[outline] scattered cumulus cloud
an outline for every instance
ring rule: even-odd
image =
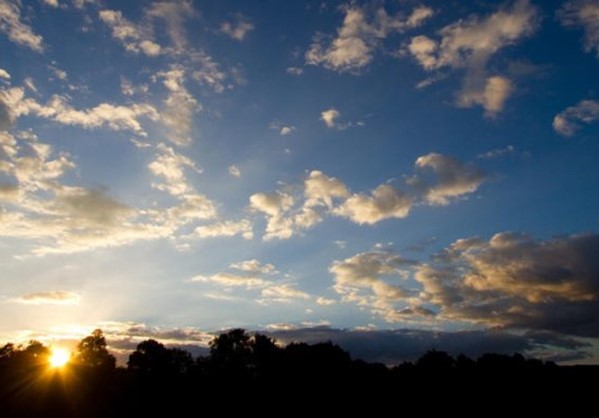
[[[321,222],[326,215],[344,217],[355,223],[372,225],[387,219],[407,217],[415,204],[436,205],[446,205],[457,199],[465,197],[477,191],[487,177],[481,170],[470,164],[464,164],[453,157],[433,153],[417,158],[415,166],[417,173],[407,178],[405,192],[391,184],[380,184],[368,193],[352,193],[342,181],[334,177],[330,177],[317,169],[308,173],[301,188],[303,192],[301,196],[288,191],[280,190],[274,193],[256,193],[250,197],[250,208],[257,212],[263,213],[266,219],[265,240],[278,239],[287,239],[299,232],[313,227]]]
[[[407,17],[400,15],[390,16],[382,6],[373,11],[354,5],[343,7],[345,15],[342,26],[337,30],[337,35],[333,37],[321,34],[317,34],[305,55],[306,63],[310,65],[321,65],[325,68],[339,72],[346,72],[357,73],[365,67],[372,61],[375,52],[385,38],[394,33],[401,33],[419,26],[433,15],[433,10],[422,6],[415,8],[411,14]]]
[[[243,41],[249,32],[253,31],[255,28],[253,23],[246,17],[241,14],[237,14],[234,20],[228,21],[223,22],[220,28],[221,32],[233,39],[239,41]]]
[[[22,46],[27,47],[36,52],[40,53],[44,51],[43,39],[40,35],[36,34],[31,27],[22,21],[21,16],[21,3],[7,0],[0,0],[0,32],[6,34],[11,41]]]
[[[564,136],[573,136],[581,127],[581,123],[585,124],[589,124],[599,120],[599,102],[592,100],[583,100],[576,105],[567,108],[554,117],[553,122],[553,127],[556,132]]]
[[[410,179],[411,183],[421,188],[425,199],[429,204],[436,205],[447,205],[451,199],[461,197],[470,194],[477,190],[484,180],[486,176],[481,170],[471,165],[466,165],[454,158],[436,153],[431,153],[418,158],[415,163],[416,168],[422,170],[431,170],[436,176],[436,180],[434,184],[426,184],[426,180],[417,175]]]
[[[538,10],[527,0],[516,0],[508,7],[504,7],[485,17],[474,16],[446,26],[439,31],[440,40],[436,40],[424,35],[413,36],[405,48],[427,72],[448,68],[465,72],[461,89],[457,95],[456,102],[458,106],[465,107],[481,106],[485,111],[486,116],[493,117],[503,110],[505,103],[515,90],[514,83],[504,75],[490,73],[488,66],[489,62],[501,49],[515,44],[523,38],[532,34],[538,25]]]
[[[230,237],[240,235],[245,239],[248,240],[252,239],[254,235],[252,223],[248,220],[241,220],[239,221],[223,221],[212,224],[199,226],[195,229],[194,233],[197,237],[202,238],[225,237]]]
[[[339,111],[333,108],[331,108],[322,112],[321,111],[321,116],[320,118],[325,124],[328,128],[333,128],[336,126],[336,122],[339,118],[341,114],[340,113]]]
[[[346,217],[358,224],[374,224],[382,220],[392,218],[403,218],[407,217],[412,206],[412,198],[406,194],[387,184],[384,184],[377,187],[368,195],[362,193],[354,194],[350,197],[340,206],[336,209],[334,213],[340,216]]]
[[[237,270],[253,273],[272,274],[277,272],[275,266],[269,263],[262,263],[256,259],[248,260],[231,264],[230,267]]]
[[[120,42],[127,51],[135,53],[142,53],[149,56],[156,56],[161,54],[162,50],[161,46],[153,41],[143,26],[139,26],[132,23],[123,16],[121,11],[109,10],[99,10],[99,17],[112,31],[113,38]]]
[[[228,167],[228,171],[230,175],[234,177],[239,178],[241,177],[241,172],[239,168],[235,165],[231,165]]]
[[[52,304],[59,305],[78,305],[81,299],[80,295],[76,293],[68,291],[50,291],[48,292],[41,292],[25,294],[17,298],[17,302],[36,305]]]
[[[296,129],[296,127],[288,123],[283,123],[275,121],[270,123],[269,126],[270,129],[278,131],[280,136],[287,136],[293,133]]]
[[[286,73],[290,75],[296,76],[300,76],[304,71],[302,68],[298,67],[289,67],[286,69]]]
[[[596,1],[590,0],[571,0],[564,3],[562,7],[556,14],[564,26],[571,26],[582,27],[584,31],[584,48],[586,52],[591,52],[594,50],[599,59],[599,5]]]

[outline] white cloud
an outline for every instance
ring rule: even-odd
[[[344,198],[349,196],[349,191],[343,182],[334,177],[330,177],[317,170],[313,170],[309,174],[304,183],[304,194],[306,198],[305,206],[312,208],[312,207],[325,206],[329,209],[333,207],[333,199]]]
[[[298,76],[302,74],[304,70],[302,68],[298,67],[288,67],[286,70],[287,74]]]
[[[143,53],[149,56],[158,56],[161,52],[161,46],[152,41],[142,26],[138,26],[129,21],[123,16],[121,11],[109,10],[100,10],[99,17],[112,31],[113,38],[121,42],[124,48],[128,51],[136,53]]]
[[[5,70],[1,68],[0,69],[0,77],[1,79],[10,80],[11,78],[10,74]]]
[[[269,263],[263,264],[259,260],[255,259],[251,259],[231,264],[230,267],[234,269],[252,273],[272,274],[277,273],[277,271],[274,265]]]
[[[493,149],[484,153],[477,155],[477,158],[482,159],[495,159],[503,157],[509,155],[513,154],[517,151],[513,145],[507,145],[507,146],[503,148]]]
[[[537,9],[526,0],[515,0],[510,7],[504,7],[484,18],[473,16],[447,26],[439,31],[442,40],[436,41],[424,35],[413,37],[407,46],[407,50],[427,72],[445,67],[465,71],[462,88],[457,97],[457,105],[465,107],[480,105],[485,109],[487,116],[493,116],[502,111],[506,101],[514,91],[514,83],[505,76],[488,74],[488,63],[501,49],[514,44],[524,37],[533,33],[537,26],[538,18]]]
[[[316,299],[316,303],[319,305],[324,306],[328,306],[333,305],[337,302],[335,300],[326,298],[324,297],[319,297]]]
[[[195,235],[201,238],[220,237],[230,237],[238,235],[241,235],[244,239],[249,240],[253,238],[253,228],[251,222],[247,220],[242,220],[240,221],[226,221],[213,224],[200,226],[195,229]]]
[[[23,22],[21,18],[20,2],[16,2],[7,0],[0,0],[0,31],[6,34],[12,42],[29,48],[37,52],[43,52],[43,38],[35,33],[32,28]]]
[[[221,32],[234,39],[242,42],[248,33],[254,30],[254,25],[249,19],[242,15],[238,14],[233,21],[226,21],[222,23],[220,28]]]
[[[261,292],[261,297],[266,299],[265,302],[289,302],[294,299],[310,299],[310,295],[305,292],[298,289],[295,285],[291,284],[280,284],[278,285],[271,285],[265,288]]]
[[[460,197],[475,192],[485,179],[484,173],[480,170],[472,166],[463,164],[454,158],[436,153],[431,153],[417,158],[415,165],[417,169],[429,169],[433,171],[437,178],[435,184],[430,185],[425,184],[424,180],[417,176],[412,179],[413,183],[423,188],[422,193],[426,202],[433,205],[447,205],[451,199]]]
[[[197,101],[184,86],[185,76],[185,71],[183,67],[178,65],[172,65],[170,70],[157,73],[156,77],[161,78],[168,91],[168,95],[164,102],[165,108],[161,114],[161,120],[169,130],[167,136],[170,141],[177,145],[187,145],[191,143],[191,132],[193,124],[193,114],[201,109],[201,105]]]
[[[151,240],[167,238],[177,241],[180,228],[196,220],[216,218],[216,207],[209,199],[194,192],[192,188],[188,188],[185,194],[177,195],[178,204],[165,208],[139,209],[131,207],[110,196],[105,190],[70,186],[61,183],[61,177],[75,166],[68,154],[57,154],[50,145],[39,141],[35,135],[27,131],[12,135],[7,132],[0,132],[0,175],[9,182],[0,186],[0,199],[11,202],[0,213],[0,236],[24,238],[33,245],[32,254],[41,255],[87,251],[99,248],[124,246],[141,240]],[[175,174],[173,182],[180,181]],[[163,173],[171,175],[167,169]]]
[[[414,263],[394,253],[380,252],[368,252],[358,254],[341,261],[334,261],[329,270],[334,276],[334,290],[341,295],[344,301],[352,302],[369,309],[376,314],[391,322],[395,321],[402,316],[400,312],[412,301],[409,292],[397,283],[404,281],[408,270]]]
[[[280,136],[285,136],[289,135],[295,131],[296,127],[290,124],[286,123],[281,123],[277,121],[276,121],[269,123],[269,128],[275,130],[279,131]]]
[[[321,111],[321,116],[320,118],[325,124],[328,128],[332,128],[336,127],[336,122],[339,118],[341,114],[340,113],[339,111],[333,108],[331,108],[322,112]]]
[[[286,126],[281,127],[280,131],[280,135],[283,136],[285,136],[290,134],[296,129],[294,126],[288,125],[284,125]]]
[[[32,78],[30,77],[28,77],[23,80],[23,82],[24,86],[28,88],[31,91],[37,94],[38,92],[37,88]]]
[[[163,144],[159,144],[157,148],[158,152],[155,160],[150,163],[148,167],[153,174],[164,179],[164,183],[153,183],[152,186],[160,190],[166,191],[173,195],[178,196],[191,192],[193,189],[188,183],[184,171],[185,167],[197,172],[201,172],[192,160],[185,156],[175,151],[174,149]]]
[[[599,102],[592,100],[583,100],[576,105],[567,108],[554,117],[553,124],[554,130],[558,133],[565,136],[572,136],[581,128],[580,123],[589,124],[599,120]]]
[[[346,217],[359,224],[374,224],[382,220],[392,218],[404,218],[408,216],[412,206],[412,198],[390,185],[384,184],[375,188],[370,195],[360,194],[354,194],[345,201],[342,205],[335,209],[334,213],[339,216]]]
[[[264,213],[267,222],[264,240],[287,239],[299,231],[306,230],[322,222],[327,214],[346,218],[355,223],[372,225],[386,219],[407,217],[414,206],[418,204],[433,205],[446,205],[457,198],[464,197],[476,191],[486,178],[483,172],[469,164],[464,164],[454,158],[439,154],[432,153],[418,158],[416,162],[417,173],[407,178],[408,191],[403,191],[390,184],[380,184],[368,193],[351,193],[348,187],[340,180],[334,177],[330,177],[318,170],[311,171],[306,177],[302,186],[303,194],[293,193],[289,190],[297,190],[301,186],[287,187],[274,193],[256,193],[250,197],[250,209]],[[434,174],[432,180],[426,174],[427,169]]]
[[[54,7],[59,7],[59,5],[58,0],[43,0],[43,3],[49,6]]]
[[[582,26],[584,30],[584,47],[587,52],[591,52],[594,50],[599,59],[599,5],[596,1],[590,0],[571,0],[564,3],[564,4],[557,14],[562,24],[566,26]]]
[[[196,276],[191,278],[191,282],[213,283],[227,287],[244,287],[249,289],[256,288],[263,288],[267,283],[262,279],[263,278],[243,275],[239,275],[223,272],[208,276]]]
[[[45,292],[31,293],[20,296],[16,301],[21,303],[39,305],[45,304],[68,305],[78,305],[81,299],[80,295],[76,293],[68,291],[49,291]]]
[[[239,168],[235,165],[230,165],[228,169],[229,174],[234,177],[239,178],[241,177],[241,172]]]
[[[177,54],[183,53],[187,44],[184,21],[188,18],[197,15],[190,0],[182,0],[180,1],[159,1],[155,2],[146,10],[146,14],[150,17],[165,20],[168,32]]]
[[[489,117],[493,117],[503,109],[505,102],[509,97],[514,89],[512,82],[504,76],[493,76],[486,79],[485,87],[481,91],[477,88],[464,90],[458,99],[458,106],[465,107],[471,107],[477,104],[482,106],[485,110],[485,115]]]
[[[311,46],[305,54],[306,63],[312,65],[321,65],[328,69],[340,72],[351,72],[356,73],[365,67],[372,61],[374,52],[384,38],[395,32],[400,32],[420,26],[424,21],[433,15],[432,9],[425,7],[417,7],[408,18],[397,16],[389,16],[384,8],[379,8],[371,14],[367,9],[352,5],[344,8],[345,15],[342,26],[337,30],[337,36],[329,41],[330,37],[316,36]]]
[[[108,103],[102,103],[92,108],[86,109],[77,109],[71,106],[64,96],[55,95],[44,105],[31,98],[26,98],[24,88],[14,87],[7,90],[0,90],[0,96],[12,111],[13,117],[18,117],[32,114],[45,119],[49,119],[62,124],[78,126],[87,129],[103,127],[118,131],[123,130],[131,131],[138,135],[144,136],[148,135],[143,129],[139,120],[142,116],[154,121],[159,119],[160,115],[154,107],[148,104],[133,104],[129,106],[115,105]]]

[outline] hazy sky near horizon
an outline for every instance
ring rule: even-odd
[[[386,0],[358,1],[218,1],[0,0],[0,340],[77,339],[99,325],[124,346],[149,335],[174,344],[205,344],[209,331],[235,327],[270,330],[285,338],[307,339],[354,335],[369,341],[412,341],[455,344],[454,334],[487,341],[480,346],[521,350],[554,359],[599,362],[599,308],[599,1],[490,1],[486,2]]]

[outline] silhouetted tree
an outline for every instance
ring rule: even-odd
[[[250,362],[252,351],[250,341],[251,336],[242,329],[233,329],[214,338],[210,343],[210,358],[213,365],[220,368],[239,371],[247,368]]]
[[[443,351],[439,351],[432,349],[427,352],[421,357],[420,357],[416,363],[416,367],[423,369],[429,369],[444,370],[451,369],[454,365],[455,361],[449,354]]]
[[[129,356],[128,365],[129,369],[143,373],[156,374],[161,374],[186,373],[193,365],[193,360],[191,356],[187,351],[175,348],[167,348],[156,340],[151,339],[139,343],[135,351]]]
[[[106,340],[101,329],[95,329],[91,335],[81,340],[77,346],[77,350],[74,357],[75,364],[91,368],[109,370],[115,368],[116,361],[115,357],[108,352]]]

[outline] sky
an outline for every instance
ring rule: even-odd
[[[396,0],[346,1],[222,1],[0,0],[0,342],[36,339],[55,344],[72,342],[101,327],[114,351],[124,353],[146,337],[200,351],[217,331],[237,327],[268,332],[283,342],[332,340],[365,359],[390,363],[414,358],[431,347],[474,356],[486,351],[523,353],[562,362],[599,363],[599,22],[599,0],[428,1]]]

